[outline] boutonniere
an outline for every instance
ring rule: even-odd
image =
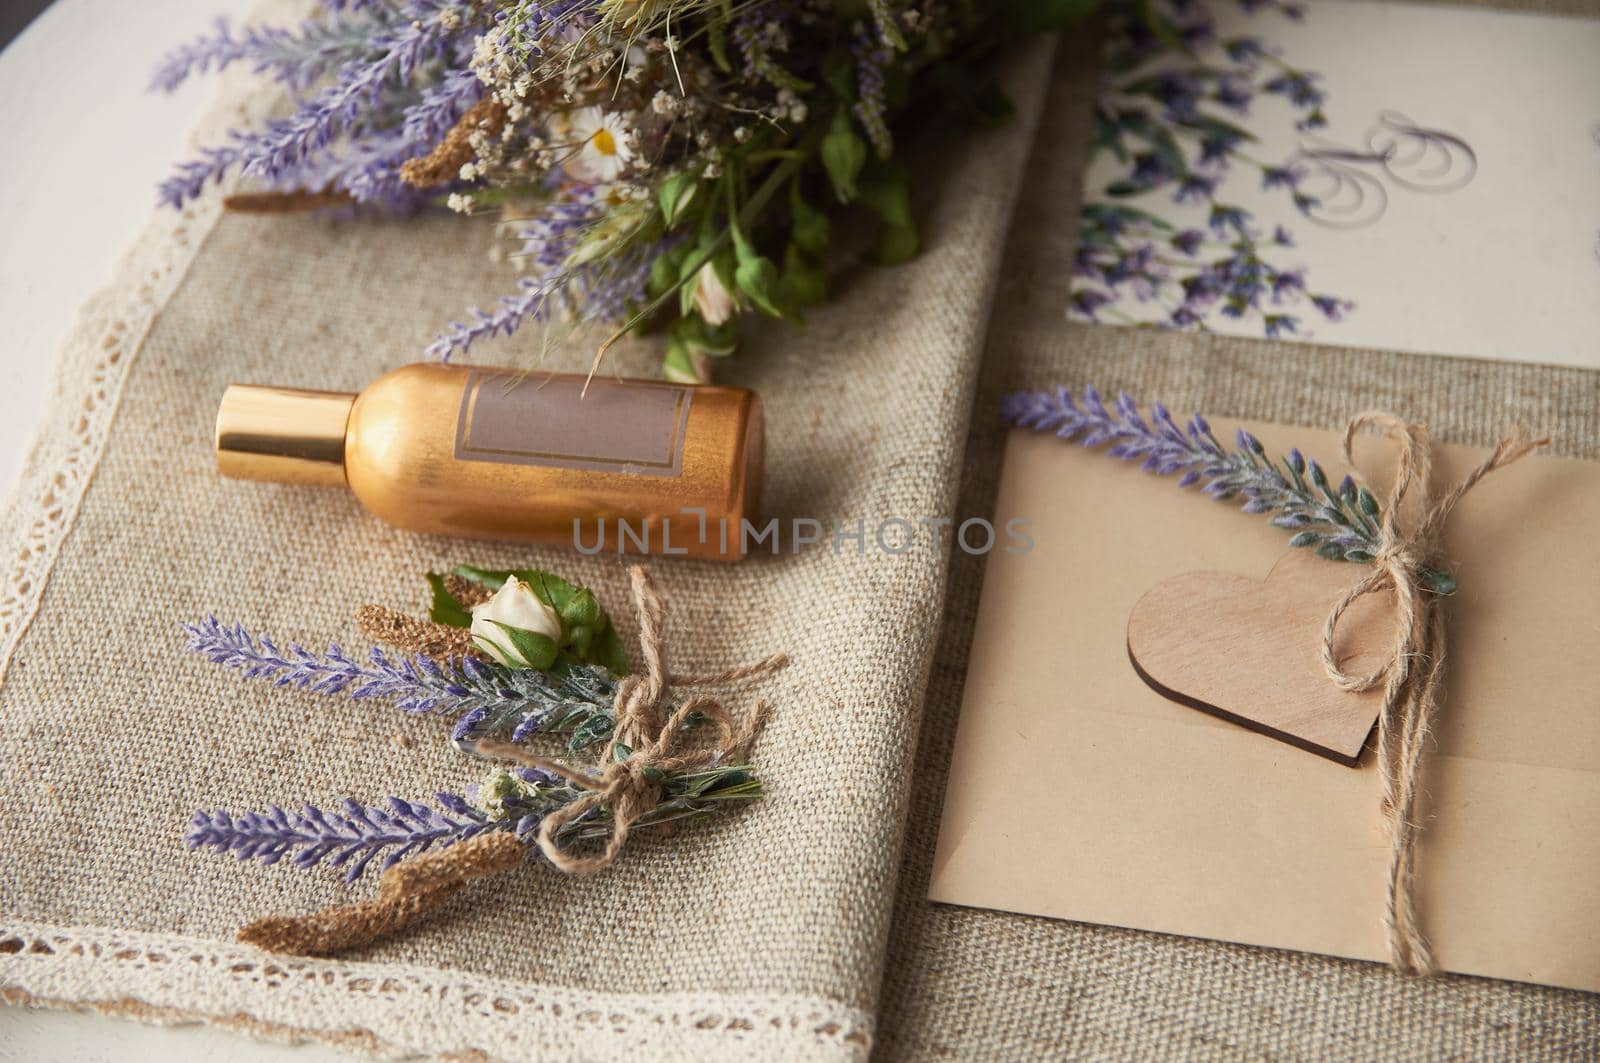
[[[747,754],[767,710],[762,700],[739,717],[701,689],[744,685],[768,677],[787,665],[784,654],[709,676],[670,676],[662,660],[666,605],[642,567],[629,570],[644,668],[631,672],[620,639],[594,593],[545,571],[463,568],[428,576],[433,601],[426,621],[370,604],[357,611],[363,632],[405,654],[397,657],[375,647],[363,663],[334,644],[320,655],[293,644],[284,652],[270,639],[211,618],[186,626],[191,651],[246,675],[328,696],[388,701],[403,711],[452,719],[451,741],[461,751],[496,762],[479,783],[424,803],[392,795],[383,805],[347,800],[334,809],[306,803],[293,813],[277,805],[258,811],[201,810],[191,822],[187,843],[270,865],[285,860],[304,870],[330,863],[352,883],[375,864],[383,875],[376,898],[307,916],[260,919],[241,930],[241,940],[280,952],[325,956],[402,931],[477,877],[510,870],[533,848],[560,872],[595,872],[615,861],[632,829],[709,816],[761,797],[761,783]],[[567,750],[563,760],[543,755],[531,743],[542,736],[558,736]],[[572,760],[587,751],[595,755],[589,764]]]

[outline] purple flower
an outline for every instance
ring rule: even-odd
[[[1333,488],[1322,469],[1293,450],[1279,466],[1267,458],[1262,443],[1247,431],[1238,432],[1231,453],[1220,444],[1206,420],[1197,413],[1181,428],[1161,403],[1151,406],[1148,421],[1131,398],[1121,393],[1110,410],[1093,387],[1085,389],[1080,403],[1066,388],[1008,394],[1001,400],[1001,417],[1012,425],[1050,433],[1088,448],[1105,447],[1105,456],[1140,463],[1142,470],[1161,476],[1177,475],[1180,489],[1198,485],[1207,496],[1219,501],[1239,499],[1245,512],[1271,514],[1271,524],[1296,533],[1290,541],[1293,546],[1317,546],[1326,557],[1367,562],[1378,552],[1377,502],[1352,483]],[[1273,326],[1280,331],[1293,331],[1294,319],[1280,316]]]
[[[1303,108],[1312,108],[1321,104],[1324,99],[1323,93],[1314,86],[1315,75],[1294,71],[1286,71],[1266,81],[1262,88],[1265,92],[1284,96],[1297,106]]]
[[[1227,229],[1231,228],[1241,235],[1246,234],[1249,215],[1241,208],[1218,203],[1213,205],[1208,215],[1208,224],[1212,231],[1220,235]]]
[[[1263,57],[1266,53],[1260,40],[1252,37],[1237,37],[1223,42],[1223,48],[1229,59],[1236,63],[1249,64]]]
[[[155,75],[156,87],[171,88],[193,73],[245,60],[294,88],[303,88],[325,77],[332,80],[287,117],[269,121],[256,130],[231,130],[225,143],[203,150],[198,158],[183,164],[158,188],[161,201],[178,208],[208,185],[234,170],[265,179],[269,187],[280,190],[338,188],[363,201],[410,209],[420,197],[400,186],[397,169],[404,160],[426,153],[476,97],[471,72],[460,69],[441,78],[434,67],[440,58],[464,63],[472,40],[463,20],[448,21],[439,16],[450,0],[397,0],[391,4],[339,3],[294,33],[283,30],[249,30],[236,38],[221,24],[214,34],[172,54]],[[342,156],[338,145],[347,139],[350,147]]]
[[[1191,173],[1182,179],[1173,195],[1174,202],[1183,203],[1208,200],[1213,196],[1217,183],[1214,179]]]
[[[1205,166],[1218,166],[1226,163],[1229,157],[1236,149],[1242,138],[1237,134],[1224,131],[1209,134],[1201,139],[1201,152],[1198,165]]]
[[[1339,322],[1347,311],[1353,308],[1354,303],[1350,301],[1323,294],[1314,294],[1310,298],[1315,308],[1323,314],[1326,319],[1332,322]]]
[[[325,811],[307,803],[299,813],[290,813],[275,805],[261,812],[230,813],[221,809],[195,812],[186,839],[189,849],[208,848],[272,866],[290,854],[295,867],[308,870],[324,861],[344,869],[347,883],[361,877],[373,860],[381,856],[380,871],[430,848],[447,846],[489,831],[516,826],[516,822],[496,823],[457,794],[436,794],[441,810],[391,796],[387,809],[346,800],[339,811]]]
[[[477,340],[513,333],[527,321],[544,321],[568,312],[585,320],[612,323],[623,321],[642,298],[653,262],[675,244],[677,236],[623,247],[614,254],[599,256],[578,266],[570,265],[573,253],[605,217],[610,206],[589,187],[567,186],[518,234],[523,244],[514,257],[530,272],[517,281],[518,292],[502,297],[490,312],[475,308],[471,322],[453,321],[428,349],[428,356],[444,361],[467,351]]]
[[[1284,334],[1291,334],[1296,332],[1298,323],[1296,318],[1290,315],[1276,314],[1269,314],[1264,317],[1265,335],[1269,338],[1276,338]]]
[[[320,656],[295,644],[281,652],[268,636],[254,636],[240,625],[229,627],[213,616],[197,624],[184,625],[190,649],[213,663],[239,670],[246,677],[270,680],[275,686],[290,686],[325,695],[341,695],[355,700],[386,699],[407,713],[432,713],[457,719],[452,738],[460,743],[499,735],[519,742],[536,732],[563,732],[580,746],[610,734],[615,683],[603,669],[582,665],[559,677],[531,669],[511,669],[468,657],[442,664],[422,656],[396,661],[374,648],[366,665],[348,657],[336,643]]]
[[[1130,178],[1133,183],[1148,188],[1157,186],[1171,179],[1174,175],[1167,160],[1162,156],[1152,152],[1139,153],[1134,158],[1134,168]]]
[[[1174,72],[1164,72],[1156,76],[1151,92],[1154,98],[1163,104],[1170,119],[1180,121],[1193,115],[1196,111],[1202,88],[1200,81],[1193,75]]]
[[[1273,275],[1271,283],[1272,294],[1275,301],[1280,301],[1303,293],[1305,288],[1304,269],[1294,270],[1279,271]]]
[[[1262,187],[1264,191],[1279,187],[1291,189],[1296,188],[1299,182],[1303,177],[1303,172],[1300,168],[1292,166],[1267,166],[1262,169]]]
[[[1101,290],[1092,288],[1080,288],[1071,294],[1069,302],[1069,314],[1080,319],[1097,322],[1099,320],[1097,314],[1101,308],[1114,302],[1113,296]]]
[[[1204,242],[1206,236],[1201,230],[1192,228],[1183,230],[1171,238],[1172,246],[1186,256],[1192,257],[1197,254]]]
[[[1241,113],[1247,112],[1253,96],[1252,82],[1248,78],[1235,74],[1226,74],[1219,78],[1214,97],[1219,104],[1231,110]]]

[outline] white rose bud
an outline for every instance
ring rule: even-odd
[[[694,301],[703,320],[710,326],[720,326],[729,320],[733,311],[733,299],[712,264],[708,262],[698,271],[694,293]]]
[[[555,611],[537,597],[528,586],[512,575],[489,600],[472,608],[471,634],[476,645],[498,662],[510,668],[547,668],[554,660],[532,659],[518,647],[507,627],[519,629],[549,639],[553,647],[559,646],[562,635],[561,623]]]

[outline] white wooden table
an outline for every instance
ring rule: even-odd
[[[107,283],[124,249],[143,227],[155,202],[155,185],[182,150],[186,134],[214,91],[204,80],[169,97],[146,92],[151,69],[170,46],[205,31],[219,14],[239,15],[249,0],[58,0],[0,54],[0,237],[0,495],[8,501],[42,413],[55,353],[83,301]],[[286,1058],[298,1063],[352,1058],[328,1047],[273,1045],[211,1027],[149,1027],[93,1015],[0,1007],[0,1061],[140,1062],[221,1058],[245,1063]]]

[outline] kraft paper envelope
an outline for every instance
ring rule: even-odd
[[[1030,519],[1035,548],[1026,554],[992,553],[987,567],[929,896],[936,901],[1372,960],[1388,957],[1382,925],[1387,853],[1371,749],[1351,768],[1161,697],[1140,680],[1129,663],[1124,634],[1132,606],[1152,585],[1183,572],[1216,571],[1263,578],[1286,550],[1287,533],[1162,477],[1041,433],[1017,431],[1009,440],[996,521]],[[1447,689],[1424,767],[1425,828],[1419,850],[1419,908],[1439,962],[1447,970],[1600,992],[1600,465],[1536,456],[1487,477],[1455,510],[1444,543],[1461,588],[1448,602]],[[1263,425],[1257,433],[1274,455],[1296,446],[1333,469],[1341,465],[1336,433]],[[1378,439],[1363,439],[1355,457],[1374,487],[1387,487],[1395,451]],[[1436,447],[1438,494],[1487,452]],[[1229,655],[1226,631],[1195,631]],[[1305,633],[1306,654],[1316,654],[1320,615]]]

